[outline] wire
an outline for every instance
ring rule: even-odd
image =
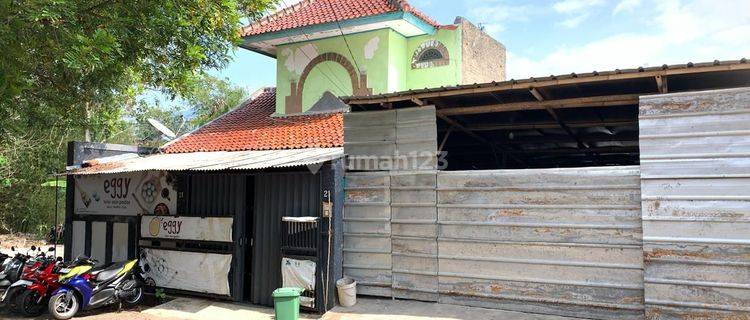
[[[341,87],[338,82],[333,80],[327,73],[323,72],[322,67],[320,72],[335,86],[343,93],[348,92]],[[299,51],[310,61],[314,58],[310,57],[305,51],[300,49]],[[281,0],[285,8],[281,10],[286,13],[286,9],[290,7],[285,0]],[[329,72],[335,76],[335,72],[329,67],[331,66],[326,65]],[[307,34],[303,31],[302,33],[306,40],[311,41]],[[287,36],[290,43],[295,41],[290,37],[292,36]]]
[[[360,68],[359,70],[358,64],[355,58],[354,57],[351,49],[344,33],[340,25],[339,19],[338,18],[336,14],[336,10],[332,7],[331,0],[325,0],[326,2],[329,6],[334,16],[334,19],[341,34],[345,44],[350,54],[350,56],[353,62],[358,73],[358,76],[362,74]]]

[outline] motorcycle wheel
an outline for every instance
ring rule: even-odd
[[[7,307],[11,312],[20,313],[20,311],[18,307],[18,297],[21,292],[21,289],[25,289],[26,288],[17,287],[13,287],[8,289],[9,291],[4,301],[5,302]]]
[[[23,316],[31,317],[35,317],[41,315],[43,311],[43,303],[37,303],[40,298],[39,292],[32,290],[25,290],[22,294],[18,296],[16,304],[17,304],[17,308]]]
[[[143,291],[141,287],[140,286],[132,289],[130,293],[127,297],[123,297],[122,301],[127,305],[132,306],[139,304],[143,297]]]
[[[72,318],[76,314],[79,309],[80,305],[79,299],[77,295],[72,293],[69,294],[65,293],[58,293],[50,298],[48,305],[48,310],[50,314],[56,319],[61,320],[66,320]]]

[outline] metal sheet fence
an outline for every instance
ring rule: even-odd
[[[379,111],[344,113],[344,151],[349,156],[348,166],[350,170],[366,171],[399,170],[434,170],[437,166],[437,134],[436,113],[434,106],[398,109]]]
[[[643,291],[639,175],[638,167],[607,167],[599,168],[539,169],[437,172],[439,302],[578,317],[619,319],[643,317]]]
[[[366,172],[356,173],[350,172],[346,174],[344,220],[344,249],[343,274],[358,281],[358,294],[392,297],[391,220],[391,199],[390,190],[391,180],[388,172]]]
[[[438,277],[437,244],[436,171],[416,171],[412,172],[391,172],[392,247],[393,273],[393,291],[394,297],[429,301],[438,301]]]
[[[639,114],[642,181],[646,316],[653,319],[699,318],[721,318],[744,319],[750,318],[750,88],[641,97]]]

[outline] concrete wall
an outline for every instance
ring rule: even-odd
[[[506,78],[506,49],[504,45],[490,36],[462,17],[458,17],[455,22],[459,27],[461,31],[462,62],[461,67],[461,84],[481,83],[495,81],[504,81]]]
[[[641,97],[639,114],[644,247],[646,316],[652,319],[700,318],[705,319],[750,319],[750,88],[683,93]]]

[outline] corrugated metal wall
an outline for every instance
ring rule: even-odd
[[[188,216],[204,216],[208,217],[217,216],[233,216],[241,214],[245,214],[246,206],[246,197],[245,188],[248,175],[232,173],[210,174],[197,173],[189,175],[189,188],[187,204],[187,211],[178,214]]]
[[[345,276],[355,279],[358,283],[358,294],[381,296],[392,296],[391,288],[392,284],[391,229],[391,210],[390,177],[388,172],[347,172],[345,185],[343,271]]]
[[[321,203],[320,186],[320,175],[307,172],[297,173],[262,173],[255,176],[254,231],[252,295],[252,303],[273,306],[272,292],[281,285],[281,249],[280,245],[281,225],[281,217],[286,216],[319,216]]]
[[[643,273],[642,269],[639,171],[637,167],[608,167],[604,168],[581,168],[437,172],[438,202],[439,302],[578,317],[618,319],[643,317]]]
[[[750,88],[735,89],[641,97],[639,114],[642,181],[646,314],[651,319],[708,318],[750,319]]]
[[[233,299],[238,301],[246,299],[244,295],[244,274],[240,271],[245,267],[244,263],[246,250],[245,244],[239,241],[239,236],[242,232],[246,232],[244,226],[248,203],[247,194],[247,187],[248,175],[241,173],[189,173],[182,177],[188,179],[187,184],[181,184],[188,189],[186,200],[178,199],[178,210],[183,207],[186,209],[178,214],[186,216],[217,217],[233,217],[233,255],[232,268],[230,272],[230,278],[231,295]],[[180,202],[184,202],[184,207]]]

